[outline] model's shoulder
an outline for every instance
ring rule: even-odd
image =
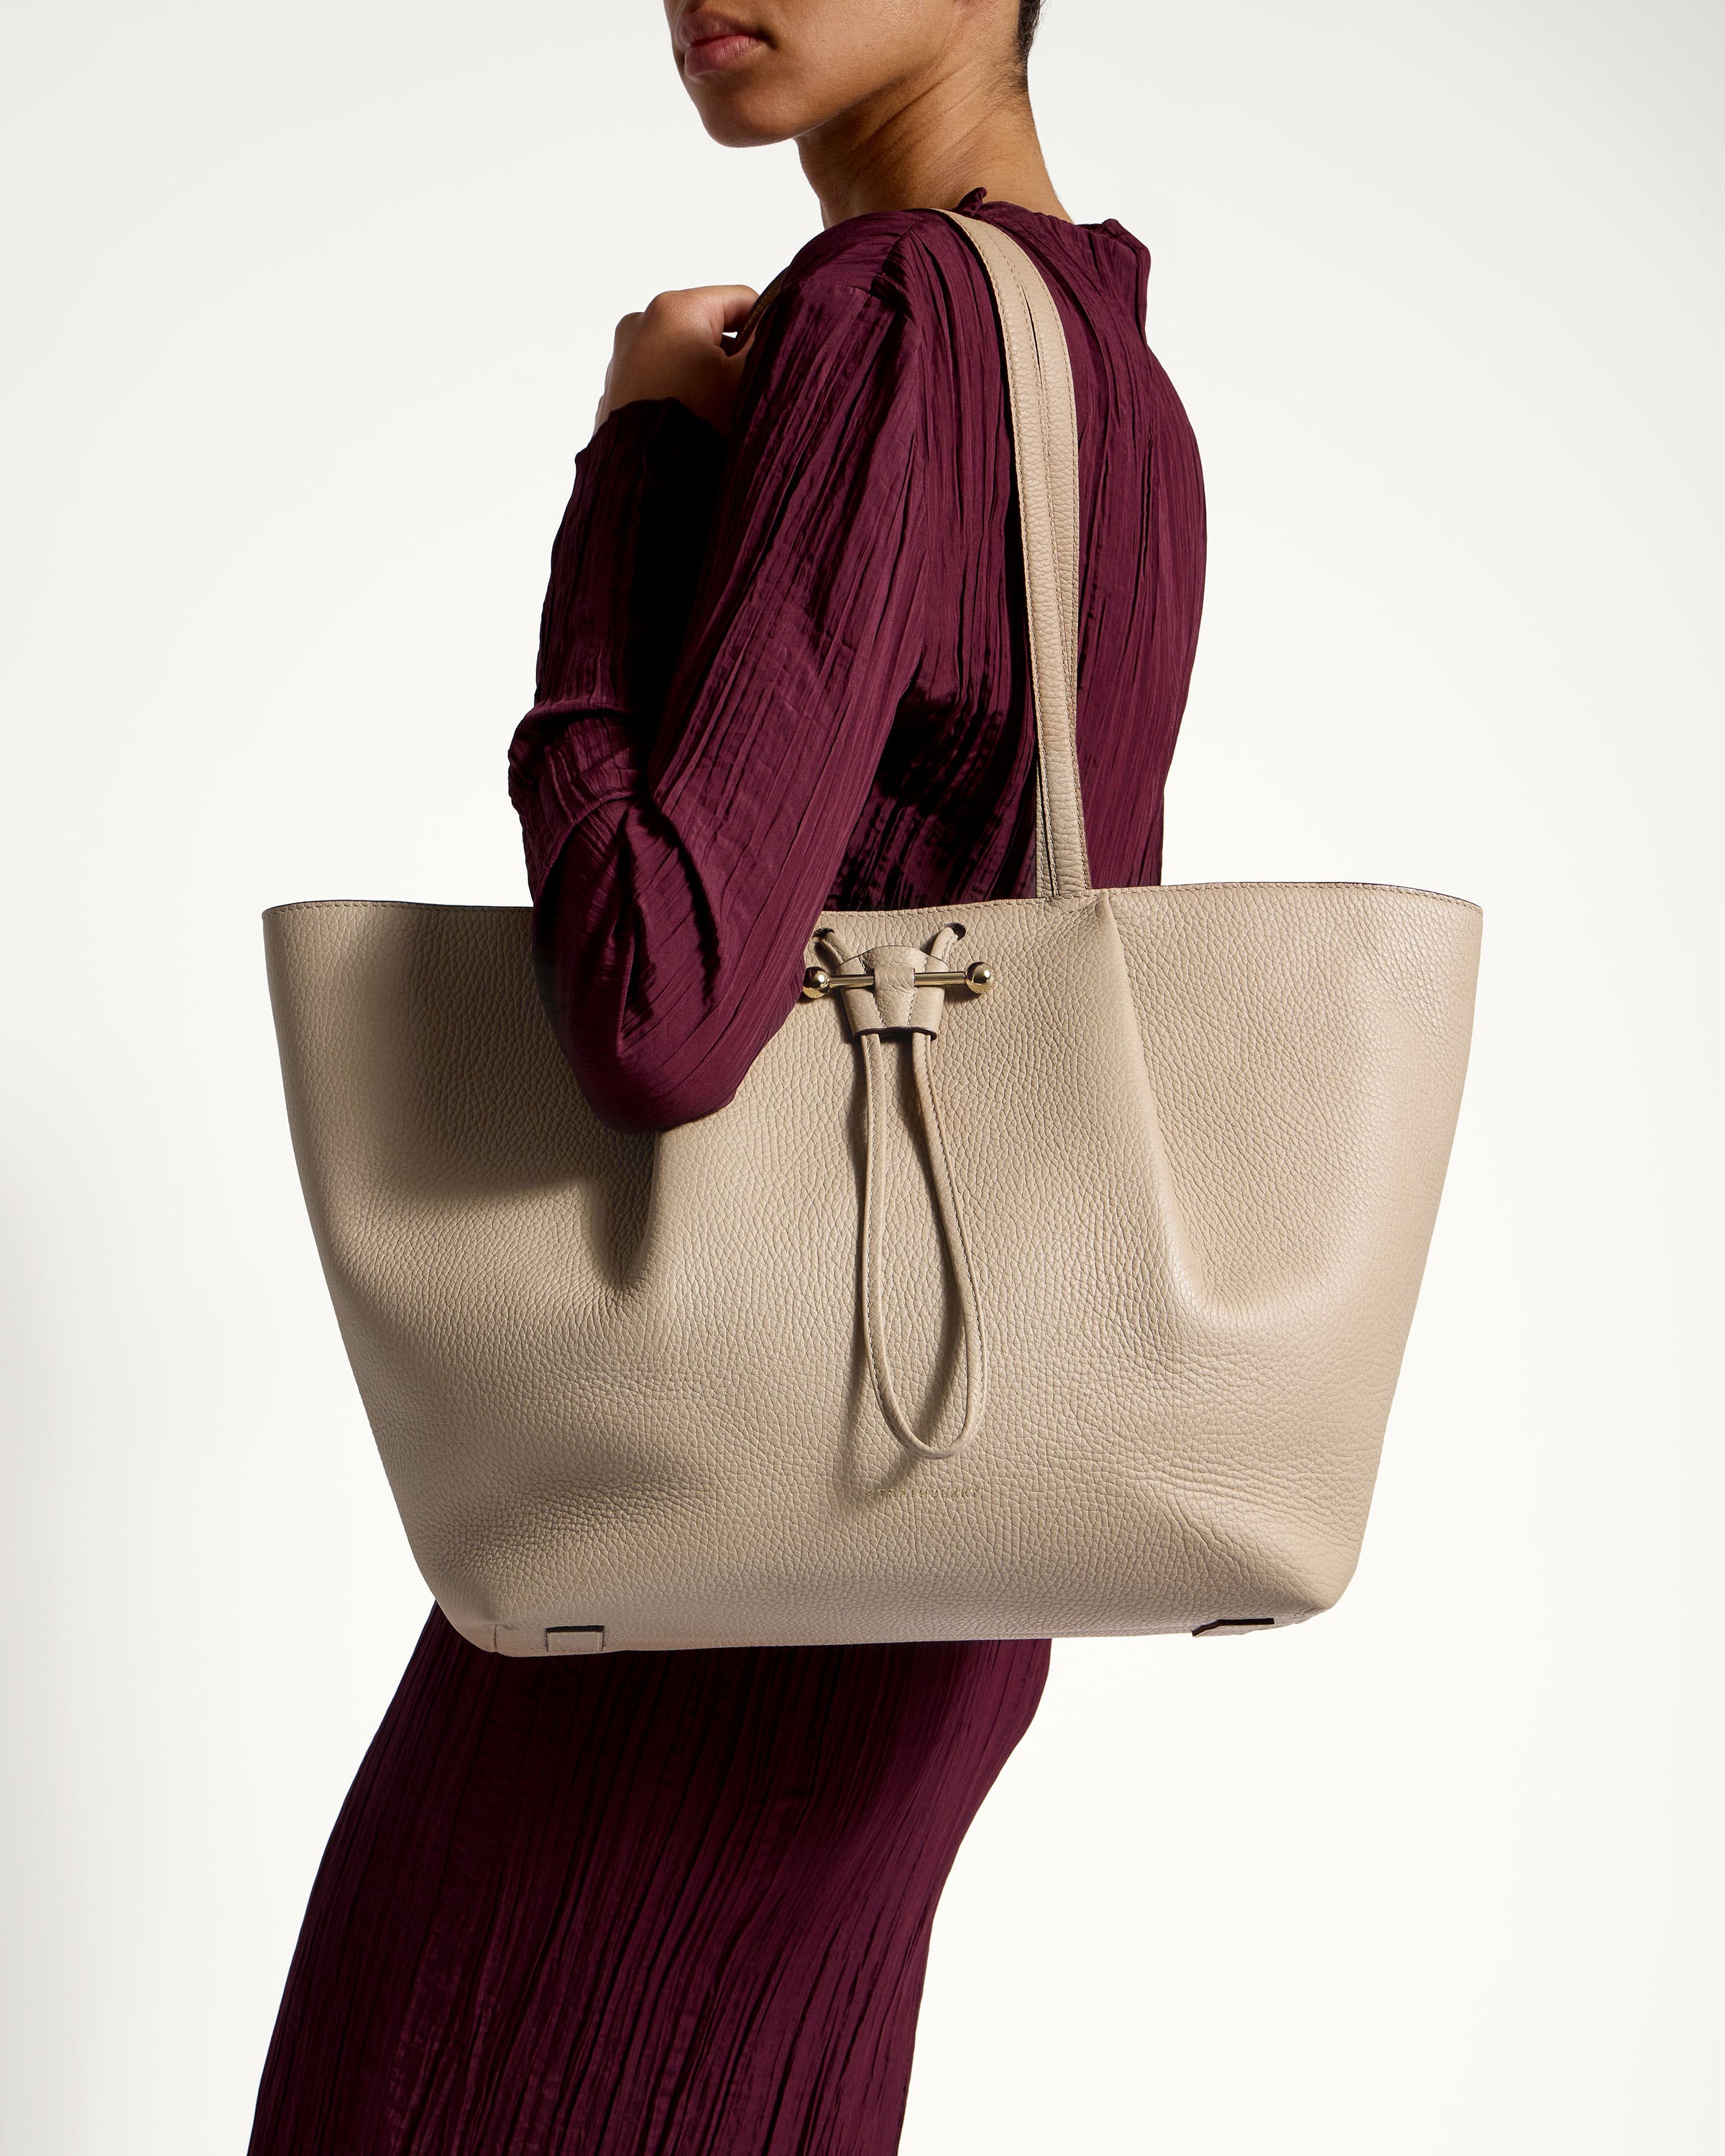
[[[942,213],[926,208],[864,213],[828,228],[809,241],[773,281],[773,291],[793,291],[809,298],[847,288],[865,292],[901,308],[914,309],[929,264],[967,250],[964,240]]]

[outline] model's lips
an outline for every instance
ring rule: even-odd
[[[688,76],[705,75],[726,69],[751,53],[766,49],[764,40],[752,34],[737,33],[698,42],[689,48],[684,56],[684,71]]]
[[[675,41],[682,54],[685,74],[692,77],[713,74],[731,67],[752,53],[764,49],[767,42],[759,34],[719,14],[701,8],[680,19],[676,25]]]

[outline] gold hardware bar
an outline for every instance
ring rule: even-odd
[[[963,970],[935,969],[917,972],[914,977],[916,986],[965,989],[977,996],[985,993],[994,983],[993,969],[984,962],[975,962]],[[819,965],[805,969],[801,991],[802,999],[815,999],[845,990],[872,990],[875,985],[873,971],[854,973],[834,973]]]

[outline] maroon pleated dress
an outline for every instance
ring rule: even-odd
[[[565,1048],[597,1112],[620,1127],[660,1129],[720,1108],[797,998],[807,937],[819,911],[1007,897],[1034,890],[1032,741],[1012,469],[997,331],[983,271],[960,235],[933,211],[855,217],[811,241],[775,285],[749,346],[728,444],[675,401],[637,403],[611,415],[578,458],[542,620],[536,702],[511,751],[511,788],[523,822],[542,979]],[[264,2072],[250,2156],[886,2156],[898,2145],[933,1912],[964,1830],[1034,1712],[1048,1666],[1045,1640],[705,1651],[533,1662],[486,1656],[433,1614],[341,1811],[316,1881]],[[1204,563],[1202,480],[1189,422],[1143,338],[1148,254],[1117,221],[1074,225],[977,194],[963,203],[1026,245],[1053,287],[1071,344],[1079,414],[1084,557],[1077,737],[1093,878],[1106,887],[1158,879],[1163,790],[1194,657]]]

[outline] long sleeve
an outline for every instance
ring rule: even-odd
[[[554,544],[541,624],[534,706],[549,711],[548,736],[562,732],[570,710],[609,710],[650,733],[662,710],[674,663],[687,624],[722,475],[725,440],[712,427],[673,399],[632,403],[608,416],[577,458],[574,490]],[[529,864],[536,890],[547,865]]]
[[[629,626],[640,614],[621,595],[644,566],[621,543],[608,461],[628,449],[618,439],[589,444],[562,532],[542,629],[538,698],[511,749],[511,792],[523,821],[541,973],[564,1047],[595,1112],[619,1128],[664,1129],[722,1106],[796,1000],[806,937],[832,886],[917,658],[923,573],[924,419],[915,329],[893,294],[849,282],[832,263],[778,295],[752,343],[701,573],[680,644],[654,658]]]

